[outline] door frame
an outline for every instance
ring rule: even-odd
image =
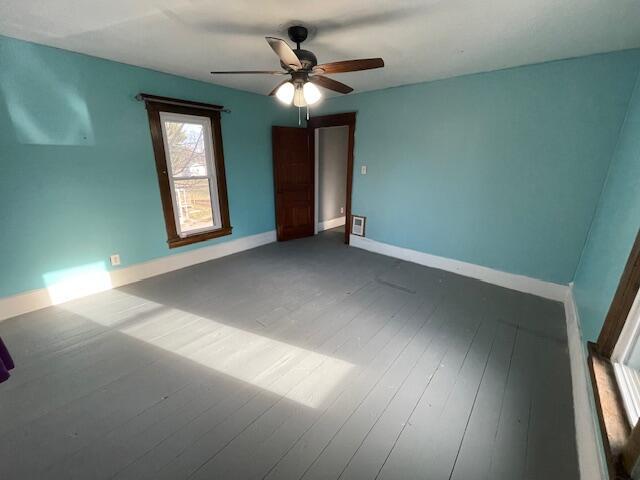
[[[344,244],[349,244],[351,228],[351,209],[353,177],[355,134],[356,112],[346,112],[312,117],[307,122],[311,158],[315,169],[317,159],[315,157],[315,133],[316,129],[321,128],[341,126],[347,126],[349,130],[348,136],[346,188],[345,213],[345,235]],[[314,187],[314,198],[318,195],[317,188]]]

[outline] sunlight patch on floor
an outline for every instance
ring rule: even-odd
[[[111,290],[92,300],[82,299],[64,304],[64,308],[99,324],[113,328],[131,337],[185,358],[222,373],[287,398],[308,407],[317,408],[346,377],[355,366],[346,361],[299,347],[184,311],[116,290]]]

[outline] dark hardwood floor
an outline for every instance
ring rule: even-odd
[[[568,348],[563,306],[554,302],[345,246],[340,231],[326,231],[316,237],[272,244],[1,322],[0,333],[13,353],[17,365],[10,380],[0,386],[0,479],[314,479],[578,479]]]

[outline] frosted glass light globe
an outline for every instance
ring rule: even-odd
[[[294,96],[295,87],[291,82],[287,82],[280,86],[276,92],[276,97],[282,102],[286,104],[291,104]]]
[[[313,83],[308,82],[304,84],[303,89],[304,99],[308,105],[313,105],[321,99],[322,95],[320,91]]]

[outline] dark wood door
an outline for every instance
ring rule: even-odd
[[[310,153],[309,135],[307,128],[279,127],[273,126],[272,132],[276,217],[277,237],[280,241],[314,235],[314,170],[313,159]]]

